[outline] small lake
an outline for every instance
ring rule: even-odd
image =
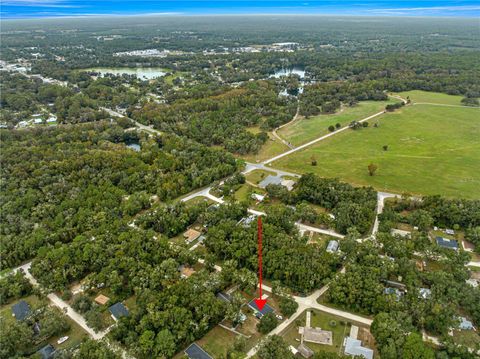
[[[101,77],[108,73],[116,75],[121,75],[125,74],[129,75],[133,75],[140,79],[144,80],[148,80],[153,79],[164,76],[169,71],[162,68],[141,68],[143,67],[135,68],[131,68],[121,67],[111,68],[106,67],[102,68],[93,68],[83,70],[85,71],[91,71],[100,73]]]
[[[281,76],[297,75],[301,78],[299,79],[304,79],[305,77],[305,73],[306,73],[304,69],[296,67],[293,67],[293,68],[277,70],[271,77],[278,78],[283,77]]]
[[[137,152],[140,152],[141,148],[140,144],[136,143],[130,143],[126,145],[128,149],[129,148],[132,149]]]

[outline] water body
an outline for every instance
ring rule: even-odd
[[[91,71],[100,73],[101,77],[107,74],[121,75],[125,74],[130,75],[134,75],[138,78],[144,80],[149,80],[164,76],[168,72],[164,69],[160,68],[144,68],[140,67],[136,68],[121,68],[123,67],[115,68],[111,68],[106,67],[102,68],[96,68],[86,69],[86,71]]]
[[[128,143],[127,146],[128,148],[132,149],[137,152],[140,152],[141,151],[141,147],[139,143],[131,142],[133,143]]]
[[[304,69],[297,67],[295,67],[291,68],[278,70],[270,77],[279,78],[283,76],[296,75],[300,77],[300,79],[304,79],[306,73]]]

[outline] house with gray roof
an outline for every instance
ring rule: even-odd
[[[12,315],[17,319],[15,320],[21,321],[25,319],[30,315],[31,311],[30,307],[26,301],[22,300],[19,301],[19,302],[15,304],[11,307],[12,313]]]
[[[362,344],[360,340],[351,338],[352,337],[346,337],[344,344],[345,348],[344,352],[346,355],[355,356],[362,356],[367,359],[373,359],[373,354],[374,354],[373,350],[362,346]]]

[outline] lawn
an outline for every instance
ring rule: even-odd
[[[336,177],[357,185],[371,185],[377,189],[392,192],[430,195],[437,194],[449,197],[480,198],[480,172],[478,168],[480,161],[480,110],[475,108],[460,108],[425,105],[417,105],[404,108],[397,112],[385,114],[379,118],[379,126],[345,131],[310,147],[276,161],[272,166],[299,173],[313,172],[323,177]],[[375,176],[369,176],[367,167],[371,162],[378,166]],[[318,161],[318,166],[311,166],[312,155]],[[383,145],[388,145],[388,151],[383,150]]]
[[[330,352],[341,353],[342,350],[343,340],[345,336],[349,335],[350,331],[351,323],[347,323],[345,319],[323,312],[315,310],[312,310],[311,321],[311,327],[320,327],[321,329],[331,331],[333,336],[333,345],[324,345],[312,343],[304,343],[315,352],[323,351]],[[304,326],[306,322],[306,311],[301,316],[284,331],[282,335],[289,345],[296,347],[300,344],[300,335],[298,332],[298,326]]]
[[[454,330],[453,333],[453,338],[455,342],[459,344],[464,345],[470,348],[474,348],[477,346],[475,345],[480,345],[480,336],[476,331],[470,330]]]
[[[214,358],[222,358],[226,357],[227,350],[232,346],[237,335],[219,326],[216,326],[210,331],[201,339],[197,343],[208,353]]]
[[[4,318],[7,322],[11,322],[15,321],[15,318],[13,317],[11,309],[13,305],[17,303],[21,300],[23,300],[27,302],[32,310],[34,310],[39,307],[48,303],[48,301],[47,300],[43,300],[38,297],[35,295],[31,295],[29,296],[15,300],[7,304],[3,305],[0,309],[0,316]]]
[[[431,103],[442,104],[457,105],[461,105],[462,96],[447,95],[447,94],[417,90],[409,91],[398,93],[398,95],[404,98],[410,97],[410,100],[414,103]]]
[[[291,124],[291,125],[284,127],[277,132],[280,136],[294,145],[297,146],[310,141],[325,134],[329,133],[328,127],[340,123],[343,127],[354,120],[360,120],[371,115],[379,112],[383,110],[387,104],[398,102],[398,100],[394,101],[363,101],[352,107],[346,107],[341,111],[334,114],[324,115],[320,115],[306,119],[304,118]]]

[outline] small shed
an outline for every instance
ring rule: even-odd
[[[213,359],[206,351],[197,344],[196,343],[192,343],[185,351],[185,353],[189,359]]]
[[[263,202],[265,198],[265,195],[258,194],[256,193],[252,193],[252,198],[258,202]]]
[[[110,298],[102,294],[99,294],[94,300],[97,304],[101,305],[105,305],[110,299]]]
[[[11,311],[12,309],[12,315],[17,319],[15,320],[21,321],[25,319],[30,315],[31,311],[30,307],[26,301],[22,300],[12,306]]]
[[[298,352],[302,355],[301,356],[308,359],[314,355],[314,353],[306,344],[302,343],[297,347]]]
[[[334,253],[338,251],[339,246],[339,242],[335,240],[330,240],[328,244],[326,250],[326,251],[330,253]]]
[[[113,319],[117,322],[120,318],[128,316],[129,314],[128,310],[123,303],[119,302],[109,307],[109,310]]]

